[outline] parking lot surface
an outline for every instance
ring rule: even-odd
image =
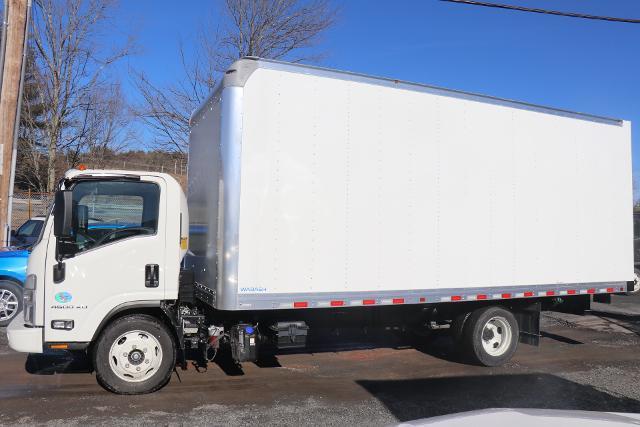
[[[97,385],[93,374],[84,372],[85,364],[64,354],[30,359],[7,349],[5,331],[0,329],[0,424],[92,425],[97,424],[124,425],[154,424],[171,425],[389,425],[413,419],[486,408],[539,408],[640,413],[640,296],[615,296],[612,305],[594,304],[592,312],[585,316],[545,312],[543,316],[543,335],[540,347],[521,345],[512,361],[504,367],[490,368],[467,365],[458,361],[446,336],[436,336],[416,348],[400,346],[372,349],[281,355],[268,363],[243,365],[242,371],[229,369],[225,364],[211,364],[206,372],[198,372],[191,365],[187,371],[178,370],[167,387],[154,394],[139,396],[118,396],[105,391]]]

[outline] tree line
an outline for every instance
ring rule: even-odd
[[[170,84],[158,84],[146,69],[129,70],[129,75],[137,94],[124,94],[122,76],[117,69],[127,57],[136,54],[138,47],[133,36],[116,44],[108,31],[114,26],[117,9],[116,0],[34,0],[30,24],[19,132],[15,182],[17,188],[41,192],[51,192],[64,171],[84,163],[90,167],[126,167],[128,161],[131,169],[161,169],[167,172],[183,171],[188,145],[188,124],[190,115],[206,98],[220,80],[223,72],[236,59],[247,56],[296,61],[317,61],[319,57],[315,48],[323,34],[335,23],[336,11],[327,0],[226,0],[220,3],[214,24],[195,24],[194,44],[188,49],[181,43],[173,56],[181,64],[182,78]]]

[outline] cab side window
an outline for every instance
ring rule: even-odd
[[[122,181],[80,182],[73,187],[73,206],[74,252],[77,253],[128,238],[154,235],[157,231],[159,208],[159,187],[153,183],[127,180]]]

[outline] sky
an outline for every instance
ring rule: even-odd
[[[544,15],[449,3],[436,0],[351,0],[334,2],[339,11],[336,24],[323,36],[315,50],[325,55],[318,65],[332,68],[429,84],[632,121],[634,174],[640,183],[640,92],[640,24],[617,23]],[[113,30],[121,35],[131,31],[136,36],[138,51],[119,72],[126,74],[130,68],[143,71],[155,82],[170,82],[180,78],[182,68],[177,54],[180,41],[189,50],[201,25],[219,25],[222,0],[194,0],[182,2],[167,0],[122,0],[116,12],[120,26]],[[640,19],[640,0],[494,0],[501,3],[582,13]],[[135,100],[137,95],[123,75],[128,98]]]

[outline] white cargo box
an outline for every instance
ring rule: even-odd
[[[266,309],[421,303],[622,291],[633,278],[632,187],[631,143],[629,122],[421,85],[267,60],[243,59],[232,65],[220,87],[192,117],[189,159],[190,258],[186,261],[196,266],[196,282],[215,291],[215,307],[227,310]]]

